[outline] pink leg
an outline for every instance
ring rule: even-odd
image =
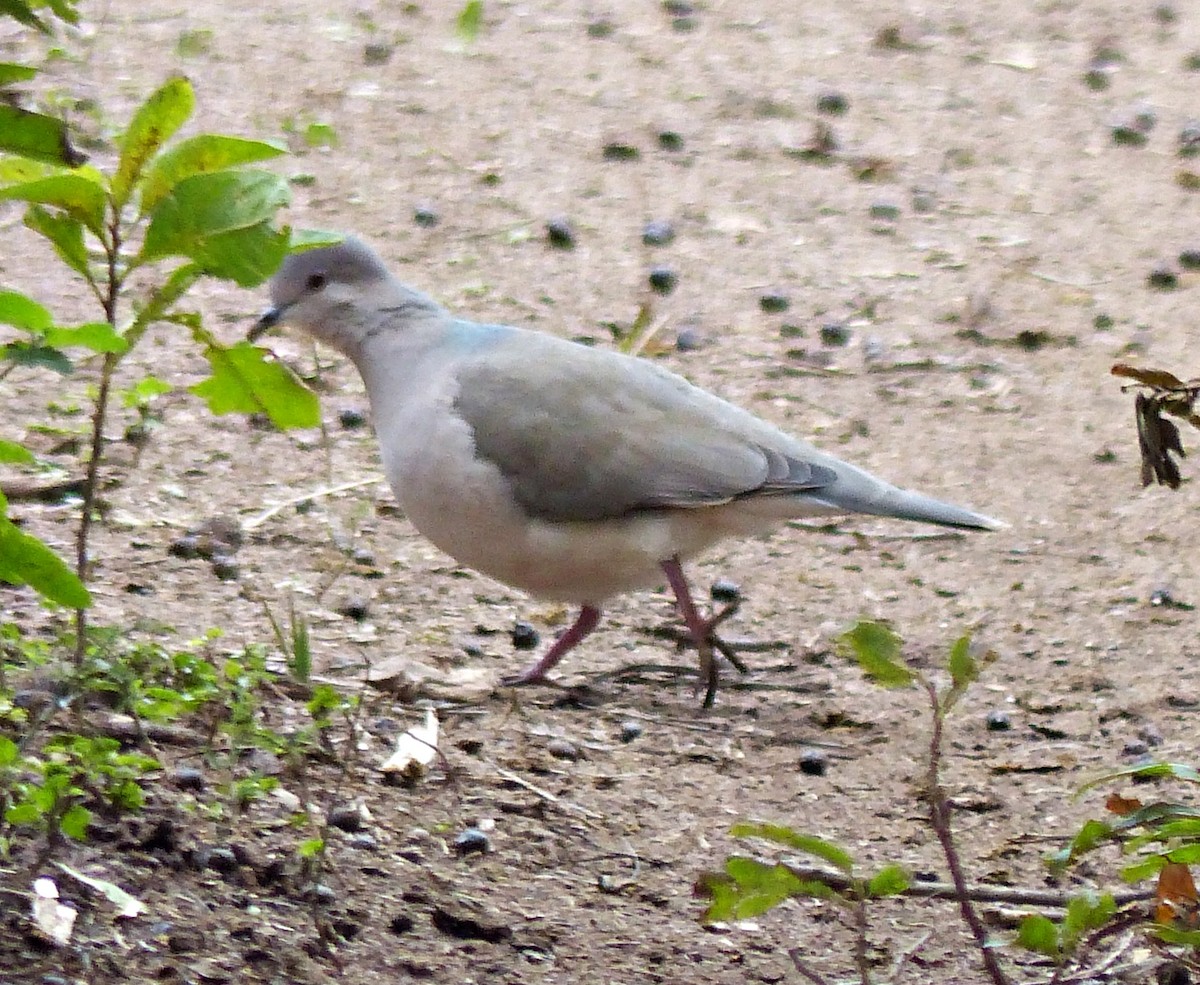
[[[702,617],[696,607],[687,581],[677,557],[661,562],[661,566],[676,597],[678,608],[699,655],[701,676],[706,686],[704,707],[711,707],[714,702],[719,680],[719,670],[713,654],[714,647],[718,649],[742,672],[746,672],[746,667],[730,647],[716,636],[715,627],[735,613],[739,604],[735,602],[708,620]]]
[[[556,666],[563,657],[594,630],[600,622],[601,610],[597,607],[585,604],[581,609],[576,621],[557,639],[543,657],[517,674],[501,678],[501,685],[512,686],[536,683],[544,680],[546,673]]]

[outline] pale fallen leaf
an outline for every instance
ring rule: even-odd
[[[36,927],[56,944],[62,947],[69,942],[78,912],[72,907],[59,903],[57,887],[51,879],[43,877],[35,880],[33,885],[34,895],[31,908],[33,921]]]
[[[132,918],[141,915],[146,909],[145,904],[122,889],[114,883],[86,875],[63,863],[56,863],[63,872],[100,893],[110,902],[116,906],[118,911],[117,916]]]
[[[433,761],[437,754],[438,730],[438,720],[434,709],[428,707],[424,723],[410,728],[399,737],[395,751],[379,768],[385,773],[397,773],[410,780],[416,779],[423,775],[427,766]]]

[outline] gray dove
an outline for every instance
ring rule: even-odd
[[[385,473],[401,507],[416,529],[456,561],[537,597],[581,606],[577,619],[539,659],[504,684],[536,683],[599,624],[602,604],[616,594],[653,586],[665,575],[699,657],[707,707],[714,701],[718,679],[714,647],[745,669],[714,629],[734,608],[705,618],[693,600],[680,563],[726,537],[760,535],[793,518],[863,513],[963,528],[992,529],[1004,525],[984,515],[893,486],[796,438],[645,359],[589,346],[518,327],[477,323],[456,317],[436,301],[398,281],[365,243],[350,237],[339,244],[290,254],[270,283],[271,306],[249,333],[252,341],[280,321],[299,328],[353,360],[366,385]]]

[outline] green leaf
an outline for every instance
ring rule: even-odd
[[[1053,959],[1058,959],[1060,952],[1058,928],[1052,920],[1040,914],[1030,914],[1023,919],[1020,925],[1016,942],[1026,949]]]
[[[1182,764],[1157,762],[1127,767],[1104,774],[1086,782],[1079,787],[1075,795],[1077,797],[1097,786],[1127,779],[1147,780],[1152,779],[1172,778],[1191,783],[1200,783],[1200,773],[1195,768]]]
[[[0,188],[0,199],[18,200],[60,208],[78,220],[98,237],[102,234],[107,195],[103,185],[92,177],[89,169],[52,175],[44,178]]]
[[[208,275],[233,281],[242,287],[255,287],[267,280],[278,268],[288,253],[289,233],[286,229],[276,231],[268,221],[258,225],[213,236],[204,241],[192,256]]]
[[[50,211],[38,204],[32,204],[27,210],[24,217],[24,224],[50,241],[59,257],[70,267],[90,281],[89,257],[84,241],[82,222],[76,217],[67,213]]]
[[[305,840],[299,845],[297,851],[301,858],[311,858],[316,856],[324,850],[325,846],[324,840],[319,838]]]
[[[92,813],[81,805],[73,805],[64,812],[59,822],[59,826],[62,833],[75,840],[80,841],[85,841]]]
[[[94,322],[72,327],[54,327],[45,332],[45,340],[49,345],[57,347],[70,347],[75,346],[84,347],[98,353],[110,353],[123,354],[128,348],[128,342],[116,332],[113,327],[106,322]]]
[[[27,585],[48,599],[73,608],[85,608],[91,605],[90,594],[75,573],[43,542],[19,529],[7,516],[7,501],[0,493],[0,580],[16,585]]]
[[[30,451],[20,444],[2,439],[0,439],[0,463],[9,464],[30,464],[35,461],[35,457]]]
[[[312,122],[305,127],[303,135],[306,145],[312,148],[337,147],[339,142],[336,130],[331,124],[320,122]]]
[[[213,370],[212,376],[189,389],[204,400],[213,414],[242,413],[265,413],[275,426],[283,430],[316,426],[319,422],[319,406],[316,396],[302,385],[286,367],[269,359],[266,351],[242,341],[230,349],[210,343],[204,352]]]
[[[965,635],[957,640],[952,647],[949,655],[948,666],[951,674],[953,685],[956,689],[964,689],[978,677],[979,669],[977,664],[970,654],[970,637]]]
[[[861,620],[850,630],[841,636],[839,642],[851,652],[868,678],[885,687],[901,687],[910,685],[916,678],[914,672],[900,661],[901,639],[884,624],[876,621]]]
[[[301,252],[311,249],[336,245],[345,240],[345,234],[326,230],[298,229],[292,229],[290,233],[289,246],[289,252]]]
[[[121,391],[124,406],[131,408],[146,407],[158,397],[171,392],[174,388],[168,383],[152,375],[145,377],[132,386]]]
[[[36,301],[21,293],[12,291],[0,291],[0,323],[11,325],[37,335],[43,334],[53,326],[53,317],[50,311]]]
[[[25,0],[0,0],[0,15],[7,15],[28,26],[37,28],[46,34],[50,33],[49,27],[35,14],[30,3]]]
[[[42,178],[59,172],[60,168],[28,158],[14,156],[0,156],[0,186],[4,186],[31,181],[38,178]]]
[[[1078,941],[1084,934],[1104,927],[1116,914],[1116,902],[1110,894],[1097,894],[1088,890],[1068,900],[1067,912],[1062,927],[1062,948],[1069,953],[1073,951]]]
[[[1092,850],[1109,839],[1112,834],[1112,827],[1104,822],[1093,819],[1085,822],[1076,834],[1067,848],[1048,856],[1047,861],[1052,869],[1059,870],[1075,858]]]
[[[39,823],[44,813],[37,804],[31,801],[25,801],[14,805],[5,812],[5,820],[12,825],[34,825]]]
[[[20,757],[20,749],[14,741],[5,736],[0,736],[0,769],[11,767],[17,763]]]
[[[123,336],[126,340],[130,349],[136,346],[150,325],[165,318],[169,310],[193,285],[204,273],[195,263],[187,263],[173,270],[165,282],[153,291],[147,303],[139,309],[133,321],[125,330]]]
[[[74,372],[74,365],[64,353],[55,348],[32,342],[13,342],[0,347],[0,358],[18,365],[39,367],[49,369],[62,375],[68,375]]]
[[[898,895],[907,890],[911,881],[906,871],[898,865],[889,865],[878,872],[869,882],[867,886],[867,895],[876,898]]]
[[[181,180],[199,174],[212,173],[275,157],[286,153],[286,147],[279,143],[245,139],[231,136],[206,134],[187,139],[160,154],[146,170],[141,183],[140,211],[142,215],[149,214],[154,208]]]
[[[0,150],[42,162],[69,167],[78,167],[87,160],[87,156],[76,149],[70,142],[68,128],[64,121],[41,114],[31,112],[0,102]]]
[[[483,0],[469,0],[460,11],[456,20],[456,30],[460,38],[467,43],[471,43],[475,41],[481,29],[483,17]]]
[[[250,237],[261,240],[258,248],[280,249],[263,232],[264,225],[273,220],[278,210],[289,202],[290,195],[286,181],[279,176],[265,171],[248,169],[194,175],[179,181],[165,198],[154,208],[139,260],[143,262],[173,255],[190,257],[207,270],[214,257],[228,262],[225,253],[236,238],[211,243],[215,238],[236,232],[256,230]]]
[[[10,86],[14,83],[28,81],[34,78],[37,73],[37,69],[31,66],[14,63],[0,62],[0,87]]]
[[[1121,870],[1120,877],[1126,882],[1131,884],[1157,878],[1169,861],[1161,855],[1153,855],[1140,862],[1128,866]]]
[[[118,210],[126,204],[145,166],[165,142],[171,138],[193,113],[195,98],[191,82],[181,76],[176,76],[168,81],[148,98],[137,111],[119,142],[120,158],[112,183],[113,201]]]
[[[831,842],[813,836],[800,834],[789,827],[775,824],[752,822],[739,822],[731,827],[730,834],[735,837],[757,837],[815,856],[847,873],[853,870],[853,858],[841,847]]]
[[[769,864],[739,856],[733,856],[726,860],[725,873],[702,881],[701,889],[713,900],[703,918],[708,922],[748,919],[757,916],[794,897],[803,897],[827,899],[835,895],[829,887],[821,883],[802,879],[783,863]]]

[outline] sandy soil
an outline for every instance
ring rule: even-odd
[[[967,866],[976,881],[1043,885],[1041,855],[1102,809],[1102,792],[1072,801],[1076,786],[1149,740],[1157,757],[1193,758],[1197,642],[1194,493],[1140,488],[1131,401],[1107,372],[1117,358],[1193,372],[1187,345],[1198,275],[1182,271],[1174,291],[1150,287],[1150,272],[1199,246],[1196,194],[1177,183],[1179,130],[1196,114],[1200,20],[1187,4],[934,2],[698,3],[682,25],[659,3],[487,3],[484,30],[469,46],[454,36],[455,3],[146,3],[85,8],[87,28],[47,70],[38,91],[97,99],[104,116],[79,123],[107,134],[169,72],[185,71],[199,91],[191,130],[278,137],[317,121],[334,127],[337,146],[301,151],[278,166],[296,177],[294,224],[361,233],[409,280],[466,315],[606,341],[651,303],[666,365],[888,479],[1002,516],[1011,528],[988,536],[942,535],[872,520],[726,545],[689,568],[697,586],[732,578],[747,595],[734,635],[781,642],[701,712],[686,656],[643,632],[671,615],[664,591],[615,601],[600,632],[562,667],[561,683],[589,685],[584,704],[562,689],[496,690],[495,681],[530,657],[508,641],[514,619],[530,620],[546,641],[569,615],[453,565],[398,518],[385,487],[366,484],[261,518],[289,498],[377,474],[373,436],[338,424],[341,410],[367,408],[352,367],[321,353],[328,450],[317,433],[279,434],[211,416],[185,390],[206,368],[181,331],[162,326],[123,371],[128,382],[149,371],[179,386],[136,470],[116,442],[96,552],[97,619],[176,642],[219,626],[228,649],[273,639],[260,600],[282,612],[290,591],[312,625],[319,674],[348,684],[404,670],[418,681],[399,695],[369,690],[373,729],[348,780],[332,766],[312,766],[312,799],[365,804],[370,842],[334,830],[324,899],[263,872],[295,847],[285,808],[270,799],[224,829],[185,809],[195,798],[160,782],[145,820],[70,851],[71,863],[116,881],[148,903],[147,916],[115,925],[102,901],[69,886],[82,911],[75,947],[53,952],[14,932],[0,950],[4,981],[247,981],[772,982],[798,980],[787,947],[832,980],[851,973],[850,930],[827,907],[794,903],[744,926],[703,930],[691,883],[736,848],[727,827],[743,816],[778,821],[843,843],[868,867],[891,861],[941,876],[945,869],[918,797],[929,725],[918,692],[881,693],[834,653],[836,635],[862,616],[888,619],[928,667],[965,631],[998,656],[955,718],[945,769]],[[893,903],[874,911],[869,940],[882,978],[903,955],[897,981],[944,983],[983,980],[949,904]],[[2,283],[34,293],[68,320],[94,314],[10,208],[0,208]],[[2,431],[71,466],[32,425],[82,398],[90,372],[65,381],[22,369],[0,387]],[[416,722],[431,697],[443,708],[445,765],[413,790],[385,786],[372,767],[391,747],[387,724]],[[167,553],[183,530],[225,513],[249,526],[235,581]],[[194,302],[223,338],[238,338],[265,296],[205,283]],[[21,505],[13,513],[57,545],[71,541],[70,509]],[[1148,106],[1157,121],[1142,148],[1116,144],[1110,128]],[[1105,44],[1122,54],[1104,90],[1084,84],[1092,53]],[[456,855],[452,839],[477,823],[490,823],[490,853]],[[46,622],[30,595],[3,591],[4,610],[31,628]],[[38,59],[38,41],[5,25],[0,57]],[[332,914],[342,936],[333,958],[316,944],[314,906]],[[209,846],[236,846],[241,864],[225,874],[195,862]],[[804,156],[819,124],[831,126],[837,150],[824,164]],[[311,373],[308,343],[284,336],[271,342],[280,356]],[[557,216],[574,225],[574,250],[549,247],[543,227]],[[659,297],[646,279],[655,265],[673,267],[679,286]],[[648,220],[674,224],[670,245],[643,245]],[[806,747],[829,754],[825,776],[800,773]],[[200,765],[191,749],[159,748],[168,765]],[[6,897],[6,926],[21,928],[24,900]],[[149,846],[147,831],[167,818],[171,844]],[[844,115],[817,112],[828,93],[845,97]],[[789,299],[784,313],[761,310],[768,291]],[[1010,732],[985,728],[991,711],[1010,714]],[[631,160],[605,157],[612,142],[637,148]],[[338,613],[350,601],[367,606],[360,622]],[[370,552],[374,565],[346,564],[352,549]],[[432,227],[413,220],[419,205],[439,216]],[[1161,590],[1186,607],[1152,605]]]

